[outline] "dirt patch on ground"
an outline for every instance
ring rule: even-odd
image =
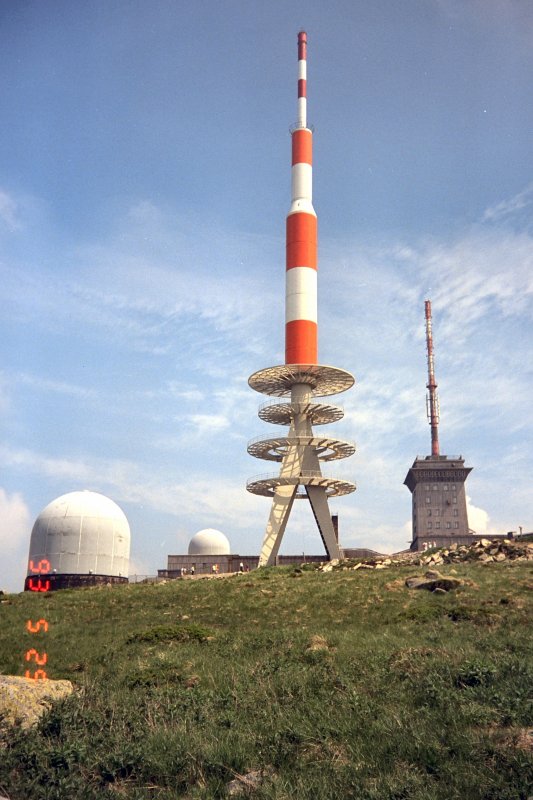
[[[533,728],[525,727],[509,727],[501,728],[494,725],[492,725],[483,730],[493,741],[499,747],[507,749],[509,748],[519,750],[529,753],[533,753]]]

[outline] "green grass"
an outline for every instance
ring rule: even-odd
[[[10,733],[0,751],[0,792],[15,800],[62,800],[66,798],[224,798],[230,780],[254,770],[266,770],[263,784],[254,790],[253,798],[388,800],[525,800],[533,794],[533,755],[528,731],[533,727],[532,565],[524,562],[511,565],[457,564],[453,573],[471,582],[455,592],[439,595],[405,589],[403,582],[416,568],[330,573],[279,568],[229,578],[58,592],[50,595],[10,595],[0,607],[0,672],[23,675],[25,650],[46,643],[49,677],[70,679],[79,691],[53,708],[33,731]],[[32,635],[24,630],[26,619],[48,619],[49,633]]]

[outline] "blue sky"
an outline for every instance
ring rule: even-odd
[[[126,512],[132,531],[132,572],[153,574],[202,527],[219,527],[241,555],[259,552],[270,501],[246,493],[246,478],[272,469],[246,453],[247,440],[276,430],[256,418],[262,398],[247,387],[252,372],[284,361],[284,225],[290,197],[290,126],[296,119],[296,31],[308,31],[308,114],[314,126],[314,202],[319,218],[319,358],[356,374],[357,387],[339,398],[347,415],[331,432],[358,442],[358,453],[333,471],[356,479],[358,492],[331,504],[340,517],[342,543],[387,551],[403,549],[410,538],[410,495],[402,481],[415,456],[429,453],[430,437],[425,412],[424,298],[432,298],[443,453],[462,454],[473,471],[467,483],[472,527],[483,533],[533,529],[531,420],[533,281],[533,7],[528,0],[344,0],[296,2],[88,0],[82,3],[5,0],[0,7],[0,224],[1,314],[0,588],[21,590],[33,519],[48,502],[65,492],[88,487],[112,497]],[[282,552],[322,552],[308,504],[301,503],[292,517]]]

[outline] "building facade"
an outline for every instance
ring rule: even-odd
[[[465,481],[471,471],[470,467],[465,467],[464,460],[461,456],[451,456],[439,455],[416,459],[407,474],[404,483],[412,493],[412,537],[411,550],[423,550],[433,547],[445,547],[454,541],[460,544],[468,544],[478,538],[469,528],[466,502]]]

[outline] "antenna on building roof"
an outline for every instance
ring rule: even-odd
[[[435,376],[432,327],[431,301],[426,299],[425,304],[426,334],[428,374],[426,405],[427,414],[431,430],[431,455],[435,457],[439,456],[440,452],[438,431],[438,427],[440,419],[440,407]]]

